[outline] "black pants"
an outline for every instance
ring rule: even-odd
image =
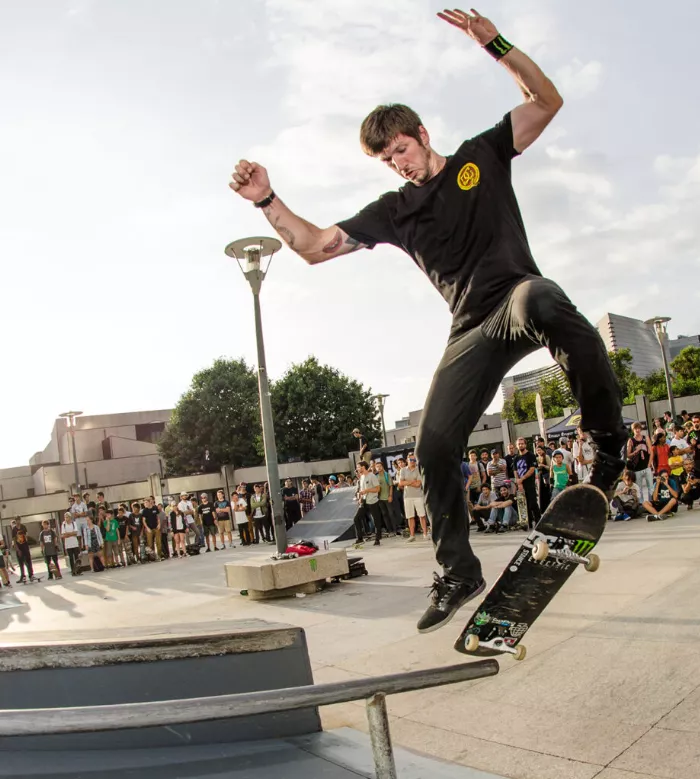
[[[67,547],[66,552],[68,557],[71,570],[73,574],[78,574],[78,566],[80,554],[80,547]]]
[[[396,524],[394,515],[392,511],[392,505],[386,500],[382,500],[380,499],[376,505],[378,505],[381,518],[381,520],[388,534],[395,534],[398,526]]]
[[[51,580],[53,577],[50,567],[50,563],[53,562],[56,567],[56,575],[60,578],[61,573],[58,561],[58,554],[52,555],[44,555],[44,558],[47,569],[48,576]]]
[[[242,545],[249,545],[253,542],[251,526],[253,523],[251,519],[247,523],[243,523],[239,524],[239,531]]]
[[[367,513],[372,519],[375,527],[375,540],[381,540],[382,515],[379,506],[379,502],[372,504],[361,504],[358,508],[354,518],[354,523],[356,534],[356,539],[358,542],[363,540],[365,534],[367,534],[366,523],[366,517]]]
[[[25,571],[25,565],[27,574],[31,578],[34,574],[32,561],[28,546],[26,552],[17,548],[16,549],[18,563],[20,568],[21,578],[26,578]]]
[[[168,544],[168,534],[161,532],[161,554],[164,559],[170,559],[170,550]]]
[[[523,486],[526,501],[528,517],[528,525],[531,529],[536,525],[539,520],[541,515],[536,491],[536,487],[534,483],[534,475],[524,481]]]
[[[692,506],[693,502],[694,502],[700,499],[700,487],[696,486],[690,489],[689,492],[685,493],[681,489],[679,492],[679,498],[680,502],[686,505]]]
[[[466,330],[456,312],[445,353],[433,379],[420,424],[416,452],[423,474],[427,514],[431,522],[437,560],[446,574],[457,579],[477,579],[481,577],[481,564],[468,543],[469,526],[464,485],[460,466],[464,447],[477,422],[498,390],[502,378],[519,360],[542,346],[548,349],[567,374],[574,394],[581,407],[583,425],[604,452],[618,454],[627,437],[621,414],[621,394],[604,345],[597,331],[577,310],[558,285],[549,279],[531,276],[517,284],[481,325]]]

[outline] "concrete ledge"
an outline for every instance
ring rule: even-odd
[[[240,590],[247,590],[250,597],[281,597],[299,592],[312,592],[319,587],[309,589],[309,584],[322,583],[327,579],[346,574],[350,571],[345,550],[318,551],[315,555],[285,560],[273,560],[266,556],[262,556],[226,563],[225,570],[227,587]]]

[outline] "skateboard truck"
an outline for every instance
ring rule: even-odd
[[[468,635],[464,645],[466,652],[475,652],[480,648],[490,649],[500,653],[513,655],[514,659],[518,661],[525,659],[527,651],[525,645],[509,646],[503,639],[498,638],[488,641],[481,642],[478,635],[471,634]]]
[[[534,560],[541,562],[549,558],[565,561],[583,565],[586,571],[591,572],[597,571],[600,565],[600,559],[597,554],[591,553],[586,556],[580,555],[572,551],[568,546],[564,546],[560,549],[551,549],[545,540],[540,540],[534,544],[532,551],[532,556]]]

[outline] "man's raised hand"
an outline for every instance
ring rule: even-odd
[[[475,40],[479,45],[484,46],[494,39],[498,36],[498,31],[491,21],[480,15],[473,7],[470,14],[457,9],[451,10],[446,9],[442,12],[438,12],[437,16],[452,25],[462,30]]]
[[[270,194],[271,190],[270,182],[266,169],[257,163],[241,159],[235,167],[235,171],[232,175],[232,180],[229,184],[230,188],[246,200],[257,202],[263,200]]]

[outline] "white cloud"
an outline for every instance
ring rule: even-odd
[[[565,101],[569,99],[576,99],[588,96],[599,88],[603,72],[603,66],[601,62],[594,60],[584,63],[578,59],[574,59],[569,63],[556,71],[556,84]]]

